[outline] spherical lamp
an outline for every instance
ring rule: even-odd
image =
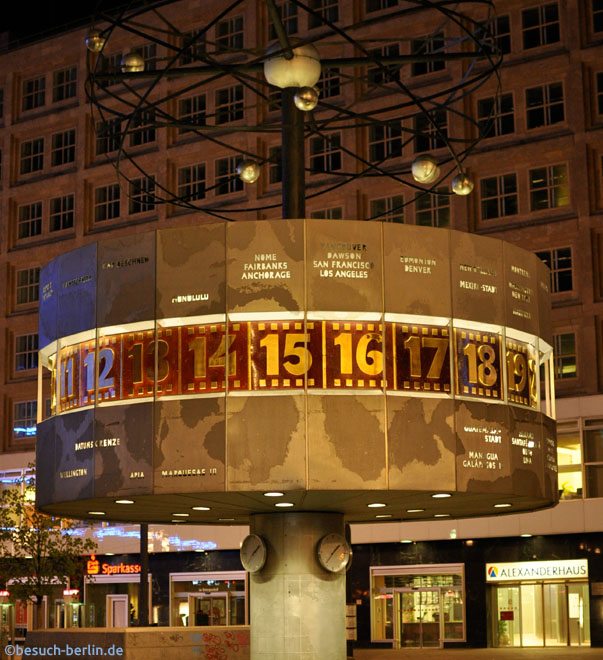
[[[145,64],[143,58],[141,54],[135,51],[131,51],[131,52],[122,57],[120,65],[122,72],[127,73],[140,72],[144,71]]]
[[[313,87],[302,87],[294,94],[294,102],[297,108],[302,111],[307,112],[314,110],[317,105],[319,96],[317,90]]]
[[[412,175],[415,180],[420,183],[425,184],[431,183],[437,180],[440,175],[440,169],[436,160],[431,155],[421,155],[414,160],[411,166]]]
[[[256,162],[252,160],[242,160],[237,166],[236,170],[237,174],[242,181],[246,183],[253,183],[257,181],[260,175],[260,168]]]
[[[474,184],[471,178],[465,173],[459,173],[453,178],[451,186],[454,193],[458,195],[467,195],[471,193],[474,187]]]
[[[106,40],[102,35],[100,31],[95,28],[90,29],[85,38],[85,42],[88,49],[92,52],[96,53],[100,52],[103,48],[105,44]]]
[[[293,48],[293,58],[287,59],[280,44],[276,42],[267,51],[268,56],[274,52],[279,54],[267,58],[264,64],[264,74],[268,83],[282,89],[290,87],[313,87],[319,79],[321,72],[321,66],[318,52],[312,44],[306,44]]]

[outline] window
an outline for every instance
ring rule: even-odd
[[[512,94],[502,94],[504,95],[478,100],[478,125],[480,133],[483,137],[488,138],[508,134],[514,132],[514,107]]]
[[[244,28],[243,17],[236,17],[218,22],[216,29],[216,48],[217,52],[225,52],[240,51],[243,47],[243,30]]]
[[[269,148],[269,183],[273,184],[282,182],[282,150],[281,146],[277,146]]]
[[[374,162],[376,161],[380,162],[390,158],[400,157],[402,154],[402,128],[401,121],[397,120],[384,124],[374,124],[369,127],[369,160]]]
[[[491,32],[494,37],[496,46],[499,52],[503,54],[507,54],[511,52],[510,18],[507,14],[494,18],[489,27]]]
[[[132,121],[130,136],[130,147],[139,146],[156,140],[155,121],[155,109],[152,108],[135,114]]]
[[[44,138],[38,138],[33,140],[28,141],[21,143],[20,160],[20,174],[27,174],[44,169],[43,168]]]
[[[580,498],[583,491],[582,468],[582,456],[580,432],[577,422],[557,422],[557,450],[559,495],[561,500]]]
[[[563,334],[554,335],[553,339],[554,349],[554,371],[556,379],[573,378],[577,376],[576,346],[575,333],[565,333]]]
[[[522,11],[523,48],[528,49],[557,42],[560,40],[560,31],[558,7],[557,3],[552,3],[528,9]]]
[[[603,72],[596,73],[597,98],[597,110],[599,115],[603,115]]]
[[[178,183],[177,192],[178,198],[184,201],[191,201],[204,199],[206,195],[206,169],[205,164],[196,164],[178,169]]]
[[[369,13],[382,10],[387,8],[391,8],[397,6],[399,0],[366,0],[366,12]]]
[[[275,6],[279,16],[284,30],[287,35],[297,34],[298,30],[298,6],[289,0],[284,0],[286,1]],[[270,21],[269,30],[269,40],[274,40],[278,38],[272,21]]]
[[[310,217],[317,219],[342,219],[342,207],[334,207],[332,208],[324,209],[311,212]]]
[[[551,270],[551,292],[555,293],[568,291],[572,291],[573,287],[572,260],[572,253],[570,247],[535,252],[536,254]]]
[[[206,53],[205,33],[204,29],[199,28],[185,33],[181,36],[179,46],[182,50],[179,60],[179,65],[185,65],[202,60]]]
[[[73,162],[75,161],[75,128],[61,133],[53,134],[51,142],[51,166],[58,166]]]
[[[317,137],[310,138],[310,169],[312,174],[321,173],[327,173],[341,169],[340,133],[334,133],[329,138]]]
[[[142,177],[129,181],[129,214],[143,213],[155,209],[155,198],[154,194],[155,188],[155,180],[153,176]]]
[[[107,74],[115,74],[121,72],[121,65],[122,53],[116,53],[105,56],[103,52],[101,55],[100,72]],[[107,87],[117,84],[118,80],[116,79],[100,81],[98,86]]]
[[[243,89],[242,85],[237,85],[216,91],[215,98],[216,105],[215,114],[215,120],[216,124],[221,124],[239,120],[244,118],[243,97]]]
[[[140,53],[144,61],[144,71],[152,71],[156,70],[157,58],[157,43],[145,43],[139,50]]]
[[[37,400],[29,401],[14,403],[13,416],[13,438],[19,438],[31,437],[36,435],[37,411]]]
[[[40,77],[23,81],[22,90],[22,112],[40,107],[45,104],[45,77]]]
[[[338,0],[310,0],[309,7],[318,15],[309,14],[309,28],[314,28],[322,25],[326,22],[336,23],[339,19],[338,6]]]
[[[50,232],[60,231],[74,227],[74,194],[64,196],[50,199]]]
[[[448,193],[445,187],[436,188],[436,194],[428,193],[417,196],[415,203],[416,215],[416,224],[421,226],[448,227],[450,223],[449,195],[441,193]]]
[[[200,94],[198,95],[180,100],[178,104],[178,118],[179,124],[178,133],[182,134],[193,130],[192,125],[204,126],[206,122],[206,94]]]
[[[552,83],[542,86],[526,89],[527,127],[529,129],[553,124],[564,121],[564,111],[563,88],[561,83]]]
[[[593,32],[603,32],[603,0],[592,0],[593,24]]]
[[[370,200],[370,219],[374,219],[382,221],[402,223],[404,222],[403,208],[404,204],[403,196],[399,195],[395,196]]]
[[[4,102],[4,91],[1,87],[0,90],[0,118],[4,117],[3,116]]]
[[[59,102],[76,96],[77,88],[77,68],[76,66],[54,72],[53,77],[53,102]]]
[[[444,47],[444,40],[442,32],[433,36],[420,39],[411,40],[411,54],[429,54],[441,51]],[[445,61],[435,59],[427,62],[415,62],[411,64],[411,76],[417,76],[438,71],[445,69]]]
[[[282,91],[280,88],[270,87],[268,90],[268,111],[271,112],[280,109],[281,105],[282,97]]]
[[[503,217],[518,214],[518,205],[517,184],[516,175],[513,173],[489,178],[485,178],[480,181],[481,203],[481,217],[483,220]]]
[[[33,268],[16,271],[16,304],[19,305],[37,302],[39,298],[39,282],[40,268],[37,267]]]
[[[120,213],[120,189],[118,184],[111,184],[95,188],[94,203],[94,222],[100,222],[119,217]]]
[[[447,136],[447,114],[445,109],[436,109],[428,116],[422,113],[415,116],[414,121],[415,138],[414,139],[416,153],[428,151],[445,146],[445,142],[443,138]]]
[[[319,91],[319,97],[324,99],[337,96],[341,93],[340,68],[331,68],[323,70],[322,74],[317,84]]]
[[[38,333],[17,336],[15,340],[15,368],[17,371],[34,369],[38,367]]]
[[[121,141],[121,119],[115,118],[105,121],[100,121],[96,123],[96,154],[98,155],[110,153],[119,149]]]
[[[381,85],[399,78],[400,64],[374,64],[369,67],[367,71],[367,80],[370,85]],[[399,55],[399,49],[398,44],[390,44],[381,48],[368,50],[370,56],[378,61],[385,57],[395,57]]]
[[[42,231],[42,201],[29,204],[18,207],[18,239],[26,239],[35,236],[41,235]]]
[[[215,181],[216,195],[220,195],[227,194],[243,190],[243,181],[236,175],[237,157],[231,157],[216,160],[215,165]]]
[[[532,211],[534,211],[565,206],[569,204],[569,194],[567,178],[567,169],[565,165],[554,165],[535,169],[529,171],[530,195],[530,206]]]
[[[603,428],[601,428],[603,420],[600,419],[584,420],[583,442],[586,485],[586,498],[603,497]]]

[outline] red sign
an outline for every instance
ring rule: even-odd
[[[86,571],[88,575],[94,575],[99,573],[100,567],[99,561],[96,559],[95,555],[91,555],[91,559],[87,561],[87,565]]]
[[[500,616],[500,620],[514,620],[514,612],[512,611],[501,611],[499,612]]]
[[[80,592],[79,589],[67,589],[63,590],[63,595],[66,596],[75,596],[79,595]]]
[[[105,575],[132,574],[137,574],[141,572],[141,566],[137,564],[126,564],[122,562],[118,564],[101,563],[96,559],[95,555],[92,555],[86,566],[86,571],[88,575],[96,575],[100,574]]]
[[[10,594],[10,592],[6,590],[2,590],[1,592],[0,590],[0,597],[8,597]]]

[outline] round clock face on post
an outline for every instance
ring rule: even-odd
[[[264,540],[259,535],[251,534],[244,539],[240,549],[240,557],[244,568],[250,573],[254,573],[262,569],[266,561],[267,551]]]
[[[320,565],[326,570],[330,572],[337,573],[344,571],[351,558],[352,552],[350,545],[343,535],[332,533],[326,535],[319,541],[317,549],[317,555]]]

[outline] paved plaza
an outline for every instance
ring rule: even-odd
[[[585,660],[598,658],[603,659],[603,648],[577,647],[563,648],[528,648],[496,649],[492,648],[482,649],[428,649],[380,650],[354,649],[353,660],[543,660],[566,659]]]

